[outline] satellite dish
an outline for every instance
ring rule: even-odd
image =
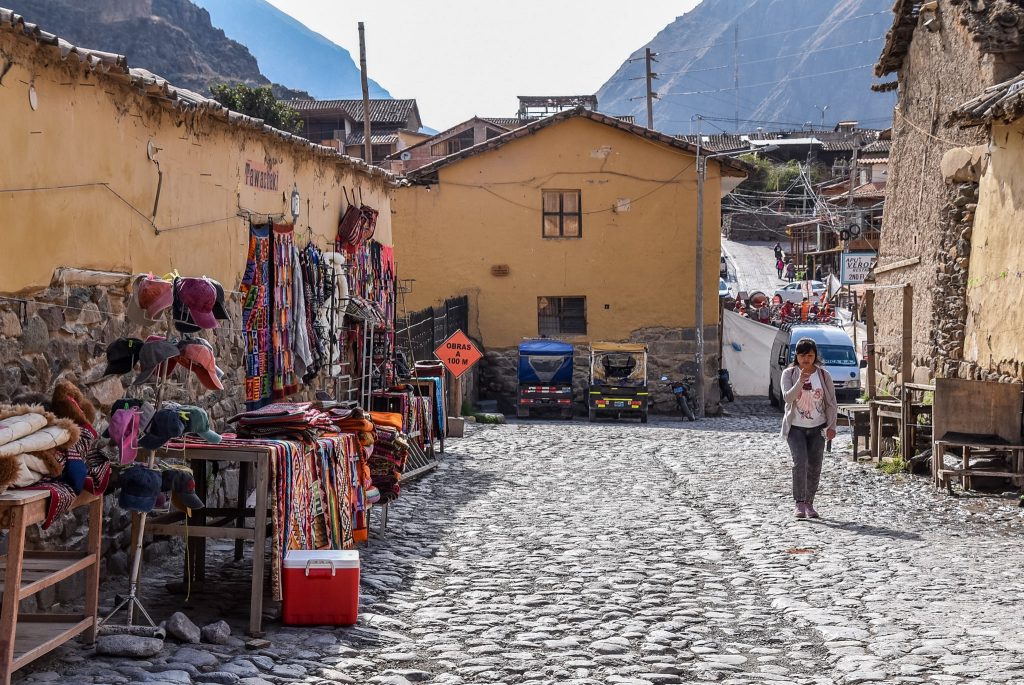
[[[406,151],[402,151],[400,155],[400,159],[403,161],[407,161],[411,159],[412,156],[410,152]]]

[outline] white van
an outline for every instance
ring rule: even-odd
[[[794,361],[796,343],[802,338],[810,338],[816,342],[820,359],[833,379],[838,403],[853,403],[861,394],[860,370],[865,364],[859,361],[851,338],[843,329],[831,324],[796,324],[779,330],[773,343],[770,359],[770,375],[769,398],[772,406],[783,407],[781,384],[782,371]]]

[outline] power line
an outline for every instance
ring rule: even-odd
[[[745,42],[753,40],[787,34],[798,31],[820,28],[828,24],[817,23],[817,24],[804,26],[793,28],[778,32],[765,34],[761,34],[741,39],[735,42]],[[675,54],[696,51],[716,46],[726,42],[717,41],[699,46],[670,51],[660,51],[659,55]],[[833,25],[864,18],[886,14],[890,14],[892,10],[885,10],[846,18],[830,22]],[[728,43],[732,43],[731,39]]]
[[[682,75],[733,68],[735,66],[743,66],[768,62],[771,62],[790,57],[798,57],[819,52],[829,51],[844,48],[881,41],[885,37],[874,38],[846,44],[785,54],[767,58],[738,63],[738,65],[726,64],[710,67],[704,67],[697,69],[686,69],[675,72],[659,72],[659,75]]]
[[[858,70],[868,68],[874,66],[871,64],[865,64],[847,68],[812,74],[791,77],[783,79],[740,86],[740,88],[751,88],[778,84],[798,80]],[[708,91],[694,91],[678,92],[660,93],[659,96],[698,95],[717,93],[732,92],[735,88],[726,88]]]

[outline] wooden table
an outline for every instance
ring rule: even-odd
[[[208,462],[223,461],[239,463],[238,499],[235,507],[198,509],[193,511],[186,528],[186,515],[182,511],[151,517],[146,529],[151,534],[184,537],[189,548],[188,560],[193,564],[190,568],[187,562],[184,571],[186,580],[201,582],[205,579],[205,565],[206,539],[235,539],[235,560],[242,559],[244,540],[253,540],[251,595],[249,635],[262,636],[262,621],[266,540],[268,536],[268,515],[270,479],[269,470],[270,448],[262,445],[221,447],[213,444],[190,443],[185,449],[164,449],[159,454],[160,458],[186,459],[192,465],[198,496],[205,501],[208,496],[206,470]],[[255,470],[255,507],[246,507],[248,491],[247,485],[251,468]],[[254,520],[253,528],[245,525],[247,517]]]
[[[12,672],[30,663],[83,632],[89,642],[95,641],[98,612],[98,593],[99,567],[102,533],[102,497],[84,493],[73,502],[72,509],[89,506],[89,528],[84,551],[25,551],[24,546],[27,526],[45,521],[50,493],[45,490],[11,490],[0,496],[0,527],[9,531],[6,555],[0,557],[2,604],[0,608],[0,685],[10,685]],[[76,614],[19,613],[19,602],[79,572],[85,572],[84,612]]]
[[[844,404],[838,406],[838,414],[846,419],[847,424],[851,427],[853,436],[853,460],[857,461],[859,457],[859,440],[863,438],[866,450],[870,451],[870,406],[866,404]]]
[[[875,399],[869,401],[870,413],[870,452],[871,460],[877,463],[880,459],[880,445],[885,420],[895,421],[897,425],[897,433],[902,439],[903,413],[902,401],[895,399]]]

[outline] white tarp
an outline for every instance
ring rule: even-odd
[[[772,345],[778,329],[772,326],[762,324],[725,309],[723,323],[723,366],[730,372],[730,378],[735,394],[739,396],[767,396],[770,378],[769,363]]]

